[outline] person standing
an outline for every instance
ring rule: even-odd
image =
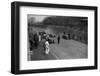
[[[58,39],[58,45],[60,42],[60,36],[58,35],[57,41]]]
[[[35,44],[34,42],[36,49],[39,43],[39,38],[37,34],[34,35],[34,40]]]
[[[39,43],[41,40],[41,35],[39,33],[38,38],[39,36]]]
[[[49,43],[46,39],[45,46],[45,54],[49,54],[50,50],[49,45]]]

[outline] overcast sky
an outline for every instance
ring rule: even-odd
[[[50,17],[49,16],[41,15],[28,15],[28,19],[33,18],[34,18],[34,21],[37,22],[42,22],[46,17]]]

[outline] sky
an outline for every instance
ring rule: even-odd
[[[50,17],[49,16],[41,15],[28,15],[28,19],[34,18],[34,21],[37,22],[42,22],[46,17]]]

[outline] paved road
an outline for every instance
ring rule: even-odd
[[[55,55],[51,52],[51,49],[50,51],[48,55],[47,55],[44,53],[43,42],[41,42],[38,47],[33,50],[33,55],[31,56],[31,60],[50,60],[57,59]],[[50,47],[51,47],[51,46],[50,45]]]
[[[52,53],[56,55],[57,58],[58,56],[58,59],[73,59],[78,58],[76,59],[81,58],[87,58],[87,45],[73,40],[64,40],[62,39],[60,44],[58,45],[59,44],[54,44],[50,46],[54,49],[50,51],[52,52]]]
[[[76,59],[83,58],[87,58],[87,45],[74,40],[67,40],[61,39],[61,40],[60,44],[55,43],[57,44],[51,44],[50,47],[50,53],[47,55],[44,54],[44,50],[42,46],[42,42],[40,43],[39,48],[33,50],[34,53],[33,54],[31,57],[32,60],[46,60],[61,59]]]

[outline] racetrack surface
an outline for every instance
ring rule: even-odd
[[[44,52],[44,49],[42,45],[43,45],[43,42],[40,42],[39,46],[33,50],[33,54],[31,56],[31,60],[48,60],[63,59],[75,59],[84,58],[88,58],[88,54],[87,45],[77,41],[73,40],[69,40],[61,39],[60,42],[60,44],[56,43],[52,44],[50,44],[50,51],[48,55],[47,56]]]

